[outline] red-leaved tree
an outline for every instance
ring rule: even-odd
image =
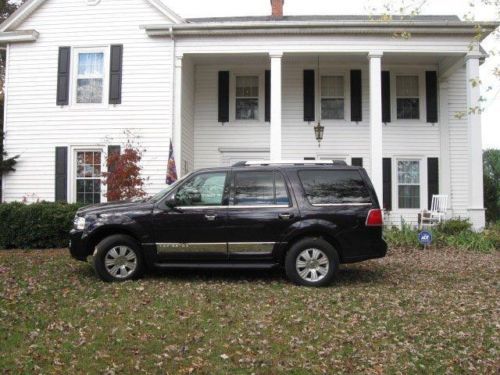
[[[144,180],[140,175],[141,168],[140,163],[142,156],[142,152],[136,147],[129,142],[126,146],[122,153],[114,153],[107,155],[107,160],[108,172],[103,173],[104,179],[104,185],[107,185],[107,191],[106,196],[108,201],[115,201],[136,198],[141,198],[147,195],[143,189]]]

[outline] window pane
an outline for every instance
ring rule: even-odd
[[[275,174],[275,182],[276,200],[276,204],[279,205],[289,205],[289,199],[285,181],[283,176],[281,173],[277,172]]]
[[[258,99],[236,99],[236,119],[245,120],[254,119],[258,119]]]
[[[398,97],[419,97],[419,87],[418,76],[396,76],[396,93]]]
[[[102,103],[103,79],[77,79],[77,103]]]
[[[321,76],[321,93],[323,97],[344,97],[344,77],[340,76]]]
[[[176,199],[181,206],[217,206],[222,204],[223,197],[226,178],[226,173],[222,172],[217,173],[205,173],[194,177],[183,185],[176,194]]]
[[[270,172],[246,172],[236,173],[235,178],[235,186],[234,205],[274,205],[274,172]]]
[[[419,161],[411,160],[404,161],[398,161],[398,184],[420,184],[420,180],[419,169],[420,164]]]
[[[415,98],[411,99],[405,99],[397,98],[397,119],[420,119],[419,112],[419,99]]]
[[[322,99],[321,103],[322,119],[344,119],[344,99]]]
[[[420,186],[416,185],[399,185],[399,192],[398,190],[399,198],[399,208],[416,209],[420,208]]]
[[[258,76],[237,76],[236,79],[236,97],[259,97],[258,86]]]
[[[104,53],[79,53],[78,70],[78,75],[91,76],[102,76],[104,71]]]
[[[369,192],[359,172],[357,171],[323,171],[312,170],[308,171],[302,171],[298,173],[308,200],[312,204],[329,204],[352,203],[371,203]]]

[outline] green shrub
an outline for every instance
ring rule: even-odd
[[[467,250],[481,252],[491,252],[495,250],[500,250],[500,222],[480,233],[471,230],[471,225],[467,220],[453,219],[428,230],[433,234],[433,240],[430,247],[435,249],[439,248],[450,247],[462,250]],[[387,241],[390,247],[397,247],[416,248],[421,247],[418,241],[418,235],[419,231],[415,228],[403,224],[401,229],[395,228],[389,228],[384,230],[384,237]]]
[[[470,231],[473,225],[467,220],[455,219],[445,221],[437,226],[436,229],[439,232],[446,235],[456,235],[461,233],[465,231]]]
[[[72,226],[73,219],[77,210],[81,206],[73,204],[41,202],[32,204],[14,203],[0,204],[0,249],[19,248],[25,249],[28,248],[48,248],[67,247],[69,239],[68,234]]]

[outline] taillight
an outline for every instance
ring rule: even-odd
[[[381,209],[371,209],[368,213],[366,220],[366,226],[383,226],[383,213]]]

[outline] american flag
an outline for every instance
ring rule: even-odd
[[[177,182],[177,176],[175,159],[173,149],[172,141],[170,141],[170,146],[168,163],[167,170],[166,182],[168,185],[173,184],[176,180]]]

